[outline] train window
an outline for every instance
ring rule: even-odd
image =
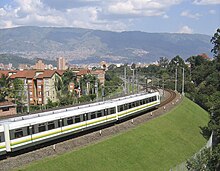
[[[14,137],[17,138],[23,137],[23,133],[22,129],[17,129],[16,131],[15,129]]]
[[[83,121],[89,120],[88,119],[88,114],[86,113],[84,114],[83,115]]]
[[[75,123],[79,123],[80,121],[80,116],[78,115],[79,116],[75,116]]]
[[[39,124],[38,127],[38,132],[42,132],[47,130],[46,129],[45,123],[41,123],[43,124]]]
[[[135,107],[135,102],[132,102],[132,108]]]
[[[32,132],[30,133],[34,134],[35,133],[34,129],[34,125],[30,126],[29,129],[31,129]]]
[[[120,105],[118,108],[118,112],[124,111],[123,110],[123,105]]]
[[[34,134],[34,126],[29,126],[25,129],[27,129],[27,135]]]
[[[115,108],[113,107],[114,108],[110,108],[110,114],[114,114],[115,112]]]
[[[97,117],[101,117],[102,115],[102,111],[100,110],[101,111],[97,111]]]
[[[133,108],[132,107],[132,103],[127,104],[129,105],[129,109]]]
[[[30,130],[28,125],[27,130],[27,135],[30,135]]]
[[[143,100],[140,100],[140,105],[143,105]]]
[[[64,124],[64,119],[59,119],[58,122],[58,127],[62,127]]]
[[[50,121],[52,122],[48,122],[48,130],[54,129],[55,128],[55,124],[54,121]]]
[[[67,119],[67,125],[69,125],[73,124],[73,119],[74,118],[70,117],[68,118]]]
[[[4,138],[4,133],[0,133],[0,142],[4,142],[5,141]]]
[[[91,119],[97,118],[96,117],[96,116],[95,112],[92,112],[91,115]]]
[[[135,104],[137,106],[139,106],[139,101],[136,101]]]

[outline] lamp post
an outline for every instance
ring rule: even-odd
[[[126,77],[126,66],[124,64],[124,94],[127,94],[127,90]]]
[[[185,82],[184,77],[184,67],[183,69],[183,73],[182,86],[182,95],[184,96],[185,95],[184,90],[184,82],[185,84],[184,80]]]
[[[175,91],[179,91],[177,90],[178,76],[178,70],[179,62],[178,61],[174,61],[176,67],[175,70]]]

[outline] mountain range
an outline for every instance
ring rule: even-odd
[[[150,33],[135,31],[114,32],[88,29],[76,28],[39,27],[26,26],[22,27],[18,27],[6,29],[0,29],[0,54],[7,53],[15,54],[29,59],[38,58],[54,60],[58,57],[63,56],[71,63],[93,63],[103,61],[119,63],[143,62],[146,63],[158,60],[161,57],[166,57],[170,59],[179,54],[184,60],[191,56],[205,53],[210,56],[212,56],[211,52],[212,45],[210,42],[211,36],[199,34],[189,34],[167,33]]]

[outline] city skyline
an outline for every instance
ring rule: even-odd
[[[56,0],[51,1],[47,0],[2,0],[0,3],[0,20],[1,18],[0,28],[8,28],[22,26],[35,26],[58,27],[74,27],[115,31],[132,31],[157,32],[180,33],[195,33],[212,35],[220,25],[220,0],[140,0],[111,0],[107,1],[97,0],[66,0],[62,1]]]

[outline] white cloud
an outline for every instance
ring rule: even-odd
[[[178,32],[178,33],[182,33],[191,34],[193,33],[193,29],[186,25],[182,27],[181,27]]]
[[[202,16],[202,15],[198,13],[196,13],[194,14],[188,11],[184,11],[179,15],[186,17],[194,19],[200,19],[198,18]]]
[[[163,16],[164,19],[168,19],[170,17],[166,14],[164,15]]]
[[[193,3],[199,5],[209,5],[220,4],[220,1],[218,0],[194,0]]]
[[[214,10],[209,10],[209,13],[212,14],[216,14],[216,11]]]
[[[124,15],[139,16],[161,16],[165,15],[165,11],[170,7],[173,5],[179,4],[182,1],[180,0],[138,0],[120,0],[122,1],[116,0],[108,6],[108,12],[112,14]]]

